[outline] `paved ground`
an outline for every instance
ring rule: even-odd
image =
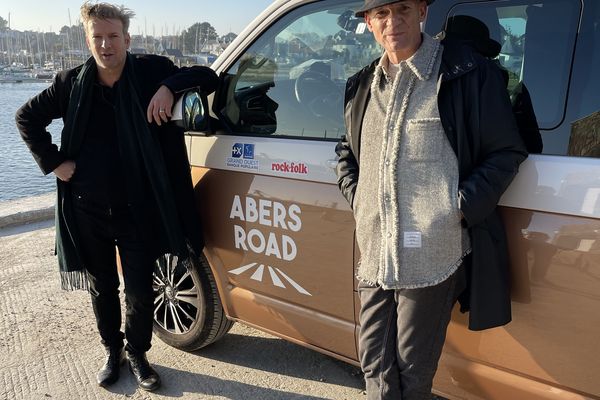
[[[204,399],[266,400],[273,399],[364,399],[362,378],[357,368],[238,324],[219,342],[198,352],[186,353],[167,346],[155,338],[149,357],[163,379],[163,386],[158,392],[150,394],[138,390],[128,370],[122,368],[121,380],[108,391],[95,385],[95,374],[102,361],[103,353],[97,336],[88,295],[84,292],[66,292],[60,290],[55,256],[53,256],[54,230],[49,221],[29,225],[0,229],[0,400],[24,399],[28,400],[49,399]]]

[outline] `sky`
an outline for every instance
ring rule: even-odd
[[[197,22],[209,22],[216,30],[219,35],[223,35],[229,32],[240,33],[243,28],[273,2],[273,0],[166,0],[159,1],[152,0],[104,0],[111,3],[122,4],[136,13],[135,18],[131,20],[130,34],[145,34],[158,36],[169,34],[186,29]],[[11,29],[17,30],[50,31],[58,32],[63,25],[75,25],[79,19],[79,9],[84,0],[0,0],[0,16],[8,21],[10,12],[10,21]]]

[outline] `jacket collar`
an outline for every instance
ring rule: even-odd
[[[444,47],[444,50],[442,54],[442,63],[440,67],[440,75],[443,81],[454,79],[476,68],[477,66],[476,57],[472,48],[460,41],[446,37],[441,42]]]

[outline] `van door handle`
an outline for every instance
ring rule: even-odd
[[[326,163],[327,166],[333,169],[335,169],[338,163],[338,160],[336,159],[329,159],[331,160],[327,160]]]

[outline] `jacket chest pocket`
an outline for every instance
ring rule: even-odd
[[[411,119],[407,121],[407,126],[405,138],[405,155],[409,161],[420,162],[433,162],[441,160],[444,143],[446,139],[442,126],[440,118],[429,118],[425,119]]]

